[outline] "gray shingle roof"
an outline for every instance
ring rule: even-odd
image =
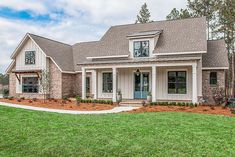
[[[220,39],[222,40],[210,40],[206,43],[208,43],[208,49],[207,53],[203,54],[202,57],[202,66],[205,67],[227,67],[229,66],[227,54],[226,49],[226,45],[224,39]]]
[[[131,34],[138,34],[142,32],[146,32],[154,33],[148,30],[162,30],[155,49],[154,53],[180,52],[203,51],[208,51],[208,53],[203,55],[203,67],[215,67],[228,66],[227,56],[225,53],[226,49],[223,40],[215,41],[206,41],[206,21],[204,17],[200,18],[194,18],[179,20],[165,21],[161,21],[143,24],[132,24],[126,25],[112,26],[99,41],[88,42],[78,43],[74,45],[70,45],[66,44],[42,37],[36,35],[30,34],[30,35],[34,40],[41,48],[44,52],[54,60],[63,71],[80,71],[82,67],[76,64],[88,64],[93,62],[85,57],[111,56],[118,55],[129,55],[129,42],[127,36]],[[189,57],[197,57],[197,55],[187,56],[178,56],[186,58]],[[160,60],[165,59],[161,57],[157,57],[153,60]],[[129,62],[130,58],[124,61]],[[114,60],[118,62],[118,59]]]
[[[51,57],[62,70],[63,71],[74,71],[73,57],[72,50],[72,46],[67,44],[56,41],[46,38],[32,34],[29,34],[33,39],[46,54],[47,56]]]

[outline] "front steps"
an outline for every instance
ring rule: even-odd
[[[143,100],[125,100],[121,102],[120,101],[119,106],[128,107],[142,107],[143,105]],[[146,104],[146,101],[145,102]]]

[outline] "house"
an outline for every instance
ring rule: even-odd
[[[152,101],[187,101],[197,103],[202,97],[212,103],[213,99],[213,89],[217,87],[225,88],[225,73],[228,68],[228,61],[226,51],[226,46],[224,40],[207,40],[206,23],[206,17],[192,18],[179,20],[161,21],[143,24],[132,24],[113,26],[109,29],[99,41],[85,42],[70,45],[32,34],[27,33],[11,56],[13,61],[6,70],[10,77],[10,95],[16,97],[42,98],[40,87],[41,72],[45,70],[49,72],[50,76],[50,90],[47,95],[52,98],[61,98],[65,96],[70,96],[81,95],[83,99],[88,95],[95,99],[112,99],[115,103],[117,100],[117,91],[120,90],[124,99],[146,99],[148,92],[152,93]]]

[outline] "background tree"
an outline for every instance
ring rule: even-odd
[[[169,15],[167,15],[166,19],[169,20],[181,19],[188,18],[194,16],[187,10],[189,9],[180,9],[180,11],[179,11],[175,8],[174,7]]]
[[[137,15],[137,19],[135,23],[144,23],[153,22],[151,21],[150,20],[151,14],[150,13],[148,7],[147,9],[147,4],[145,3],[141,6],[141,10],[139,11],[139,15]]]
[[[8,85],[9,83],[9,79],[8,75],[4,75],[0,73],[0,84],[4,85]]]

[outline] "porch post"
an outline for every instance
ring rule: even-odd
[[[86,69],[84,68],[82,68],[82,99],[86,99]]]
[[[192,66],[192,101],[193,103],[197,103],[197,65],[195,62]]]
[[[116,68],[112,68],[113,83],[113,99],[112,97],[114,103],[115,102],[117,101],[117,69]]]
[[[156,66],[152,66],[152,89],[151,87],[152,91],[151,90],[152,94],[152,102],[156,102],[156,76],[157,78],[156,73]]]
[[[98,71],[94,70],[92,72],[92,94],[94,95],[94,99],[97,99],[97,72]]]

